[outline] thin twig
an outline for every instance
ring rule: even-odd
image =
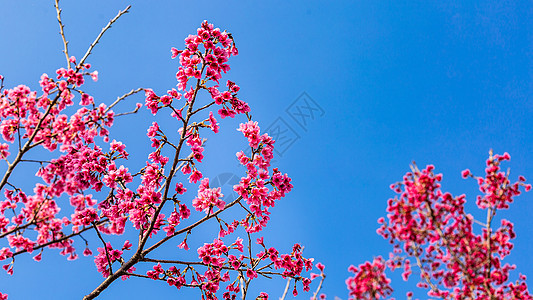
[[[83,65],[85,61],[91,53],[91,52],[106,31],[110,28],[112,24],[118,20],[123,14],[128,13],[128,11],[131,7],[131,5],[128,5],[124,10],[120,11],[119,12],[114,18],[110,20],[108,24],[104,27],[96,38],[90,46],[87,51],[83,57],[79,62],[76,68],[76,71],[80,70],[80,69]]]
[[[44,163],[53,163],[50,161],[45,161],[37,160],[25,159],[21,159],[20,162],[31,162],[43,164]]]
[[[138,112],[139,108],[138,106],[137,108],[132,111],[121,113],[115,114],[114,117],[118,117],[132,114],[136,114]]]
[[[18,226],[12,229],[1,234],[0,233],[0,238],[4,238],[4,237],[9,235],[19,230],[25,229],[26,228],[34,224],[34,222],[33,221],[21,226]]]
[[[251,237],[249,232],[245,232],[247,233],[248,241],[248,248],[249,252],[250,266],[251,269],[254,269],[254,261],[252,255],[252,246]]]
[[[152,279],[152,280],[155,279],[146,275],[133,273],[127,272],[125,272],[124,275],[127,276],[131,276],[143,278]],[[182,286],[189,287],[197,287],[201,285],[197,284],[182,284]],[[166,279],[159,278],[155,280],[167,281],[166,280]]]
[[[487,212],[486,226],[487,236],[486,241],[487,247],[487,251],[486,258],[488,266],[487,265],[486,271],[485,278],[489,279],[491,275],[492,263],[492,251],[491,247],[492,231],[491,224],[496,211],[496,207],[489,206]],[[489,296],[493,299],[491,292],[491,287],[489,282],[488,279],[485,283],[485,287],[487,292]]]
[[[157,259],[155,259],[147,258],[146,257],[141,260],[145,262],[166,263],[174,264],[193,265],[203,265],[207,266],[210,265],[202,262],[191,262],[175,260]]]
[[[198,112],[203,110],[215,104],[216,102],[214,101],[212,102],[207,104],[202,107],[199,108],[194,111],[193,110],[193,114],[199,113]]]
[[[72,68],[71,67],[71,65],[70,58],[68,52],[68,42],[66,39],[64,32],[64,26],[61,19],[61,14],[62,10],[59,7],[59,0],[55,0],[55,5],[58,23],[59,23],[60,30],[60,34],[62,38],[64,47],[63,51],[66,57],[68,69]]]
[[[139,277],[142,278],[153,279],[153,278],[146,275],[131,273],[128,272],[124,273],[124,275],[129,276]]]
[[[97,235],[101,241],[103,245],[106,255],[109,267],[110,273],[109,273],[110,275],[113,274],[112,267],[111,259],[110,258],[106,243],[100,233],[96,225],[95,226],[95,222],[93,222],[93,225],[97,234]]]
[[[288,292],[292,278],[288,278],[287,283],[285,287],[284,291],[282,295],[279,299],[280,300],[284,300]]]
[[[136,88],[138,89],[133,89],[129,92],[117,98],[104,112],[104,114],[105,114],[116,105],[121,101],[130,96],[134,94],[144,90],[144,88]]]
[[[428,273],[423,267],[420,257],[418,254],[418,249],[415,245],[411,245],[411,247],[414,252],[414,256],[416,260],[418,266],[422,274],[422,275],[430,287],[434,292],[438,292],[438,289],[431,281],[430,275]]]
[[[318,286],[316,291],[314,293],[311,299],[313,300],[317,300],[317,298],[318,294],[321,289],[321,288],[326,276],[322,272],[321,277],[322,277],[320,282]]]

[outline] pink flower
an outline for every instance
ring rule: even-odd
[[[176,58],[181,52],[184,52],[176,49],[177,48],[172,47],[171,50],[172,55],[172,59]]]
[[[257,278],[257,275],[256,271],[255,271],[251,269],[247,269],[246,274],[247,277],[251,279]]]
[[[183,183],[179,182],[178,184],[177,182],[175,189],[177,193],[181,195],[185,193],[187,190],[188,189],[184,188]]]
[[[94,99],[93,97],[88,95],[89,94],[82,94],[80,103],[78,104],[83,105],[89,105],[94,103]]]
[[[32,258],[34,259],[34,260],[38,262],[41,261],[42,257],[42,252],[41,252]]]
[[[202,173],[198,170],[195,169],[191,174],[189,177],[189,182],[192,183],[196,183],[203,177]]]
[[[193,201],[193,205],[197,211],[203,211],[206,213],[214,212],[212,210],[215,206],[222,210],[225,206],[225,202],[220,199],[224,196],[221,192],[221,187],[215,188],[209,188],[209,180],[210,179],[206,178],[201,181],[199,188],[197,197]]]
[[[127,239],[124,243],[123,248],[122,246],[122,250],[130,250],[132,246],[131,242],[128,240]]]
[[[243,245],[242,243],[243,239],[239,238],[237,238],[235,242],[231,245],[233,247],[234,246],[238,251],[243,252],[244,248],[243,250]]]
[[[187,244],[186,240],[182,241],[178,246],[178,248],[186,250],[189,250],[189,248]]]
[[[212,112],[210,112],[209,117],[210,127],[213,131],[214,133],[218,133],[219,131],[219,125],[218,127],[217,121],[214,117]]]
[[[189,164],[188,163],[184,165],[181,170],[184,175],[191,173],[192,170]]]
[[[390,279],[387,278],[384,273],[385,269],[385,261],[380,257],[376,257],[372,263],[368,262],[364,264],[358,265],[360,267],[350,266],[349,271],[354,273],[354,277],[351,277],[346,280],[346,284],[348,288],[351,299],[377,299],[384,298],[392,293],[392,290],[390,286]]]
[[[251,121],[246,122],[248,123],[241,123],[239,129],[236,130],[243,132],[244,136],[248,138],[249,143],[251,147],[256,148],[261,140],[260,139],[260,130],[257,122]]]
[[[9,145],[6,143],[1,143],[0,146],[0,159],[6,159],[10,154],[9,149]]]
[[[322,272],[324,272],[325,266],[321,263],[317,263],[315,266]]]

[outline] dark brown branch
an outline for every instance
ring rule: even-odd
[[[199,108],[194,111],[193,110],[193,114],[199,113],[198,112],[203,110],[215,104],[216,102],[214,101],[212,102],[207,104],[202,107]]]
[[[89,294],[82,299],[87,300],[94,299],[102,292],[113,282],[121,276],[125,274],[129,269],[137,263],[142,260],[143,257],[160,246],[167,241],[173,237],[188,231],[220,213],[230,207],[234,205],[243,198],[239,197],[232,202],[226,205],[224,209],[216,212],[208,217],[205,217],[193,224],[177,232],[171,236],[167,236],[149,248],[141,252],[137,252],[113,274],[105,279],[100,285]]]
[[[112,274],[113,273],[112,268],[112,264],[107,247],[106,243],[100,233],[95,223],[93,221],[93,227],[94,227],[98,237],[101,241],[103,245],[106,255],[107,260],[109,267],[110,273],[108,274]]]
[[[0,233],[0,238],[2,238],[15,232],[19,230],[25,229],[33,224],[33,222],[30,222],[26,224],[21,226],[17,226],[17,227],[10,230],[1,234]]]

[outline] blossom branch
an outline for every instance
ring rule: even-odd
[[[219,210],[210,215],[205,217],[190,225],[176,232],[170,236],[167,236],[156,243],[142,252],[145,255],[151,252],[160,246],[167,241],[176,236],[190,231],[206,221],[217,216],[222,212],[233,206],[239,202],[241,199],[242,201],[242,196],[240,196],[234,200],[226,205],[223,210]]]
[[[175,155],[172,166],[167,179],[165,183],[165,187],[161,202],[152,217],[152,220],[147,231],[142,239],[139,244],[137,252],[140,253],[143,249],[157,221],[157,218],[164,205],[166,201],[172,180],[173,177],[177,170],[177,164],[178,164],[182,146],[185,141],[185,137],[187,133],[187,125],[193,115],[192,112],[193,106],[196,99],[197,94],[200,88],[200,84],[201,80],[198,78],[194,92],[192,98],[189,105],[183,128],[178,146],[175,152]],[[205,64],[203,64],[200,73],[202,75],[205,68]]]

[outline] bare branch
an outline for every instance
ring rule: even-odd
[[[244,300],[245,300],[246,294],[246,290],[244,286],[244,282],[242,274],[241,274],[239,278],[241,289],[242,295],[241,299]]]
[[[116,114],[115,113],[114,117],[118,117],[132,114],[136,114],[138,112],[139,108],[138,106],[137,108],[136,108],[132,111]]]
[[[72,68],[71,67],[71,65],[70,58],[68,52],[68,42],[66,39],[64,32],[64,26],[61,19],[61,11],[62,11],[59,7],[59,0],[55,0],[55,5],[58,23],[59,23],[60,30],[60,34],[62,38],[64,47],[63,51],[66,57],[68,69]]]
[[[318,286],[316,291],[314,293],[311,299],[313,300],[317,300],[317,298],[318,294],[321,289],[321,288],[326,276],[322,272],[321,276],[321,280]]]
[[[128,13],[128,12],[132,5],[128,5],[124,10],[120,11],[119,12],[114,18],[110,20],[108,24],[104,27],[96,38],[90,46],[87,51],[83,57],[79,62],[76,68],[76,71],[80,70],[85,61],[91,53],[93,49],[107,30],[111,28],[112,24],[116,22],[122,15]]]
[[[287,283],[285,287],[284,291],[282,295],[279,299],[280,300],[284,300],[288,292],[292,278],[288,278]]]
[[[104,114],[105,114],[121,101],[130,96],[144,90],[144,88],[136,88],[138,89],[133,89],[129,92],[119,97],[109,106],[107,108],[104,112]],[[137,112],[137,109],[136,110]]]

